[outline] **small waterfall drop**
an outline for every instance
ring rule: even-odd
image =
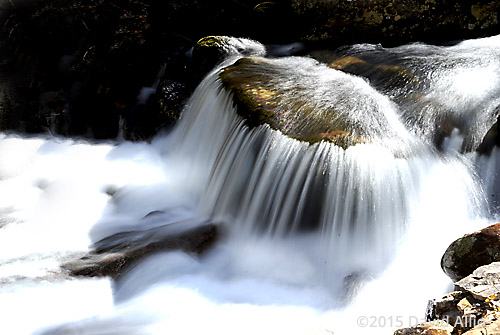
[[[283,109],[293,105],[293,92],[300,91],[301,99],[314,101],[319,115],[333,108],[369,141],[344,148],[325,141],[310,143],[293,139],[265,124],[251,128],[239,114],[232,95],[220,81],[219,71],[241,59],[245,41],[202,81],[187,104],[179,123],[169,134],[157,136],[151,143],[87,143],[61,138],[25,138],[3,134],[0,143],[0,201],[2,213],[0,225],[0,302],[0,314],[7,317],[0,330],[10,334],[197,334],[256,334],[389,334],[399,328],[423,321],[426,301],[449,291],[449,279],[440,271],[439,260],[450,241],[495,221],[499,214],[498,149],[494,148],[488,156],[470,152],[494,123],[500,99],[497,37],[446,47],[412,45],[391,49],[361,45],[340,50],[346,55],[363,57],[367,63],[382,60],[407,68],[413,79],[397,87],[375,80],[371,73],[349,74],[328,67],[309,58],[289,57],[268,60],[278,72],[264,73],[282,94]],[[216,247],[200,258],[180,251],[160,253],[144,259],[117,281],[71,279],[64,277],[57,266],[63,261],[83,255],[88,244],[118,233],[145,230],[165,224],[208,221],[216,222],[225,232]],[[437,149],[434,139],[444,119],[451,115],[456,129],[445,133]],[[249,55],[263,57],[263,48],[251,41]],[[360,323],[361,318],[378,321],[372,325]]]

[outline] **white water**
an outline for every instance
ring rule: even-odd
[[[56,138],[28,138],[5,134],[0,142],[0,309],[2,334],[232,334],[375,334],[390,334],[397,328],[423,321],[427,300],[442,295],[451,284],[439,267],[441,254],[456,237],[494,222],[496,202],[487,199],[499,195],[496,174],[499,155],[495,149],[490,157],[459,153],[462,139],[456,132],[441,153],[419,139],[403,135],[406,157],[395,156],[391,146],[378,143],[358,145],[344,150],[322,142],[311,146],[288,138],[264,126],[249,131],[233,110],[231,99],[210,76],[197,90],[172,134],[157,137],[152,143],[88,143]],[[60,263],[82,256],[90,243],[118,232],[146,229],[161,224],[208,216],[221,223],[227,235],[202,259],[180,252],[161,253],[148,258],[117,282],[68,278],[59,268]],[[399,109],[384,96],[362,83],[357,93],[390,106],[382,112],[397,121]],[[495,40],[483,40],[478,46],[484,53],[495,52]],[[485,91],[463,91],[463,99],[476,102]],[[492,77],[490,72],[477,72],[480,81]],[[161,210],[160,221],[146,215]],[[402,121],[394,133],[401,134]],[[432,46],[424,50],[434,56]],[[446,53],[447,48],[438,48],[439,54]],[[447,77],[440,71],[439,81]]]

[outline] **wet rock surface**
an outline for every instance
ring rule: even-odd
[[[441,266],[443,270],[453,281],[457,281],[467,276],[480,266],[486,265],[500,260],[500,224],[494,224],[477,232],[463,236],[452,243],[445,252],[441,261]]]
[[[234,64],[223,69],[219,76],[225,88],[232,93],[239,114],[243,116],[250,127],[266,124],[288,136],[298,140],[314,143],[321,141],[327,141],[344,148],[360,143],[370,142],[369,136],[381,138],[392,135],[388,122],[382,122],[385,117],[382,112],[384,102],[378,101],[375,94],[370,95],[363,82],[322,66],[309,59],[296,59],[286,64],[258,57],[246,57],[239,60]],[[364,98],[363,104],[358,104],[352,97]],[[348,114],[354,110],[360,114]],[[321,86],[316,86],[318,81],[322,81]]]
[[[219,236],[219,229],[217,225],[212,223],[198,224],[180,222],[154,228],[144,231],[138,231],[119,233],[101,240],[94,244],[94,248],[86,255],[77,260],[71,261],[62,265],[63,269],[73,276],[80,276],[93,277],[108,276],[115,279],[121,276],[124,272],[138,261],[155,253],[176,250],[197,254],[201,254],[210,248],[215,242]]]

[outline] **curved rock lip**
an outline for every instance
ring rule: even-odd
[[[360,143],[364,143],[368,141],[359,130],[354,127],[346,116],[339,112],[330,104],[315,100],[313,93],[306,86],[311,77],[302,84],[298,78],[291,78],[288,66],[271,60],[258,57],[246,57],[240,59],[234,64],[225,68],[220,72],[219,76],[225,89],[231,92],[239,115],[245,118],[248,126],[253,127],[265,124],[289,137],[312,144],[321,141],[328,141],[344,148]]]
[[[234,64],[223,69],[219,76],[225,88],[231,92],[239,114],[246,119],[248,125],[252,127],[267,124],[273,129],[278,130],[289,137],[299,140],[314,143],[324,140],[338,145],[345,148],[351,145],[367,141],[360,136],[356,136],[344,118],[334,118],[325,117],[324,113],[333,115],[337,112],[326,107],[324,112],[316,113],[318,106],[313,100],[309,99],[305,92],[300,92],[299,84],[293,88],[294,92],[292,97],[278,85],[274,85],[273,79],[282,76],[280,65],[274,64],[267,59],[254,57],[246,57],[239,60]]]
[[[289,137],[312,144],[322,141],[330,142],[345,149],[357,144],[378,142],[395,151],[400,150],[411,141],[406,130],[402,125],[397,115],[397,105],[374,89],[363,79],[327,66],[307,57],[287,57],[275,59],[258,57],[243,57],[233,64],[222,69],[219,75],[223,87],[232,94],[237,113],[245,119],[248,126],[253,127],[265,124]]]

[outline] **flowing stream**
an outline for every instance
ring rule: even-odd
[[[379,65],[405,68],[414,76],[402,83],[381,80],[372,73],[346,74],[306,57],[281,57],[268,60],[283,69],[276,77],[278,88],[289,90],[293,100],[294,89],[301,89],[302,97],[336,107],[369,135],[371,141],[344,149],[326,142],[311,144],[294,140],[265,125],[250,129],[236,112],[231,95],[221,87],[217,67],[203,80],[190,99],[177,126],[171,132],[158,135],[149,143],[118,141],[96,143],[53,136],[30,137],[18,134],[0,134],[0,334],[392,334],[394,330],[424,321],[427,299],[437,298],[452,289],[450,280],[440,270],[440,257],[453,239],[498,221],[500,189],[497,174],[500,157],[497,147],[482,156],[474,151],[496,120],[500,104],[500,36],[445,46],[414,44],[388,49],[372,45],[355,45],[336,51],[346,57],[359,57]],[[116,233],[143,230],[170,223],[215,221],[225,233],[212,250],[199,257],[179,251],[159,253],[142,261],[119,280],[71,278],[60,268],[60,264],[83,256],[91,244]],[[228,58],[223,65],[231,64],[241,55]],[[453,128],[442,136],[443,123]]]

